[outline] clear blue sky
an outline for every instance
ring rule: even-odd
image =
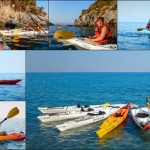
[[[0,73],[25,73],[25,51],[3,51],[1,52],[0,53]]]
[[[148,21],[150,18],[150,1],[118,1],[118,21],[121,22],[148,22]]]
[[[80,15],[83,9],[88,9],[90,5],[94,3],[95,1],[96,0],[92,1],[87,1],[89,0],[85,1],[86,0],[78,1],[73,1],[69,0],[71,1],[49,1],[49,16],[50,22],[54,23],[55,24],[73,24],[75,19],[77,19]]]
[[[111,51],[80,51],[37,51],[39,52],[31,51],[27,51],[26,54],[26,66],[27,72],[150,72],[150,51]]]
[[[44,9],[48,14],[48,2],[49,4],[48,0],[37,0],[37,6],[42,7],[44,7]]]

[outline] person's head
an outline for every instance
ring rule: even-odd
[[[102,26],[104,23],[104,18],[102,17],[97,18],[97,22],[96,20],[97,26],[101,27],[99,26]]]

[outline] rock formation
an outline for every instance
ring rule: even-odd
[[[8,26],[15,27],[23,27],[21,26],[25,23],[29,23],[32,26],[36,26],[36,23],[39,22],[44,26],[48,26],[49,22],[48,21],[48,14],[45,12],[43,7],[37,7],[36,2],[36,0],[6,0],[0,0],[0,27],[10,27]]]
[[[82,12],[78,19],[75,20],[74,25],[77,26],[91,27],[95,26],[97,18],[100,17],[104,17],[105,21],[105,23],[109,23],[111,27],[116,28],[114,29],[115,31],[113,32],[116,32],[117,28],[117,1],[115,0],[96,0],[96,2],[91,5],[87,10],[82,10]]]

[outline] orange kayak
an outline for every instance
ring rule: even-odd
[[[16,141],[20,141],[25,139],[26,137],[27,136],[23,133],[12,133],[4,136],[0,136],[0,142],[9,141],[11,140]]]
[[[108,117],[100,127],[98,131],[97,129],[97,132],[96,132],[99,137],[101,138],[109,132],[115,128],[123,122],[127,118],[130,107],[130,104],[127,104],[126,106],[120,109],[113,114]]]

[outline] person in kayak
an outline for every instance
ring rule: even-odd
[[[46,35],[46,33],[42,26],[40,22],[37,22],[37,25],[36,30],[39,31],[43,31]]]
[[[88,42],[90,42],[98,44],[105,44],[110,42],[108,41],[112,39],[112,35],[111,30],[108,24],[104,24],[104,19],[103,17],[99,17],[96,22],[97,24],[96,28],[95,29],[95,35],[93,37],[89,37],[89,38],[85,40]]]
[[[23,27],[25,30],[32,31],[36,31],[31,27],[30,27],[28,23],[25,23]]]
[[[149,97],[147,97],[146,100],[146,107],[149,108],[150,108],[149,99]]]
[[[0,136],[6,136],[8,134],[4,131],[2,131],[1,133],[0,131]]]
[[[148,22],[146,27],[149,31],[150,29],[150,19],[149,22]]]

